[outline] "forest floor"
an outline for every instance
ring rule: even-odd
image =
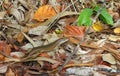
[[[120,0],[0,0],[0,76],[120,76]]]

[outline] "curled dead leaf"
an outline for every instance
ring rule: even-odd
[[[39,7],[39,8],[35,13],[33,19],[34,19],[41,22],[41,21],[45,21],[43,20],[48,19],[56,15],[56,13],[54,9],[51,5],[46,5]]]
[[[64,36],[67,37],[71,37],[80,38],[84,35],[85,31],[85,28],[87,27],[81,26],[73,26],[67,25],[63,31]]]
[[[10,14],[14,16],[18,22],[22,22],[24,19],[24,12],[21,11],[23,10],[20,10],[14,7],[13,6],[10,10]]]
[[[12,69],[9,68],[5,76],[15,76],[15,74],[12,70]]]
[[[43,26],[34,27],[36,28],[31,28],[28,32],[28,34],[38,35],[42,35],[43,33],[47,28],[47,26],[41,25]],[[35,25],[34,24],[34,26],[35,26]]]
[[[4,12],[0,12],[0,19],[3,19],[6,13],[6,11],[2,11]]]
[[[0,60],[4,61],[5,59],[5,57],[4,56],[0,54]]]
[[[22,52],[11,52],[11,54],[10,55],[15,58],[20,58],[24,56],[25,54]]]
[[[23,41],[24,37],[25,36],[21,33],[20,32],[17,36],[17,41],[21,43]],[[26,33],[28,30],[28,28],[24,28],[22,31]]]
[[[40,57],[45,57],[50,58],[50,55],[47,53],[40,53]]]
[[[95,22],[92,26],[92,28],[96,31],[101,31],[103,28],[103,26],[101,22],[99,21]]]
[[[5,42],[2,42],[1,40],[0,45],[0,51],[4,52],[6,55],[10,55],[11,49],[9,45]]]
[[[8,67],[5,65],[0,65],[0,73],[5,73],[7,71]]]
[[[120,36],[113,35],[109,35],[108,38],[108,40],[113,41],[119,41],[120,40]]]
[[[23,41],[24,37],[22,33],[20,33],[19,35],[18,33],[17,40],[17,41],[21,43]]]
[[[116,64],[115,58],[110,54],[103,54],[102,57],[103,61],[105,61],[111,64]]]
[[[119,34],[120,34],[120,27],[114,29],[114,33]]]
[[[76,44],[80,42],[79,41],[83,36],[85,32],[86,27],[84,26],[72,26],[68,25],[64,28],[63,33],[63,34],[66,38],[67,36],[71,42]]]

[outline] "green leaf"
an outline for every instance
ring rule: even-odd
[[[81,25],[90,26],[92,24],[91,15],[94,13],[92,11],[94,10],[87,8],[85,8],[80,14],[78,18],[78,26],[83,26]]]
[[[101,13],[99,17],[104,23],[108,24],[113,26],[113,20],[111,15],[107,12],[106,8],[103,8]],[[97,12],[97,11],[101,8],[97,6],[94,10]]]
[[[61,34],[63,32],[61,30],[57,29],[55,31],[57,34]]]

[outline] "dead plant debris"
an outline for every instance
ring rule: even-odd
[[[0,0],[0,76],[56,76],[119,76],[120,74],[120,1],[118,0],[62,0]],[[102,22],[100,17],[97,17],[95,21],[94,18],[97,14],[93,12],[92,17],[90,18],[85,13],[86,17],[85,16],[83,20],[84,20],[83,23],[79,21],[78,16],[79,18],[80,13],[86,8],[94,9],[96,5],[97,6],[102,6],[104,3],[108,13],[112,18],[113,20],[113,25],[109,27],[109,21],[111,20],[107,20],[106,19],[107,23],[105,23],[104,18]],[[63,65],[71,54],[73,53],[76,46],[81,40],[80,46],[77,48],[78,50],[64,66]],[[90,19],[94,21],[96,22],[90,25],[93,27],[85,26],[88,23]],[[77,25],[77,21],[78,22],[84,25]],[[60,72],[59,70],[61,66],[63,66]],[[88,21],[87,23],[85,22]]]

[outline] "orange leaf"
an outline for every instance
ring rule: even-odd
[[[81,36],[82,38],[85,32],[86,27],[84,26],[72,26],[68,25],[64,28],[63,32],[64,36],[69,38],[70,41],[75,44],[78,44],[81,38]]]
[[[0,60],[4,61],[5,59],[5,57],[4,56],[0,54]]]
[[[58,67],[61,63],[62,62],[56,62],[58,63],[54,63],[52,66],[52,69],[54,69]]]
[[[12,69],[10,68],[9,68],[5,75],[6,76],[16,76]]]
[[[7,42],[0,42],[0,51],[3,51],[6,55],[10,55],[11,49],[8,44],[5,43]]]
[[[25,36],[21,33],[20,32],[17,36],[17,41],[21,43],[23,41],[24,37]],[[26,26],[22,31],[25,33],[29,30],[28,29]]]
[[[21,43],[23,41],[24,37],[25,36],[21,33],[19,33],[17,37],[17,41]]]
[[[84,35],[85,31],[85,27],[83,26],[71,26],[67,25],[63,31],[64,36],[67,37],[73,37],[80,38]]]
[[[51,5],[46,5],[39,7],[39,8],[35,13],[33,19],[34,19],[41,22],[41,21],[45,21],[43,20],[48,19],[56,15],[56,13],[54,9]]]
[[[69,40],[70,41],[75,44],[77,44],[81,41],[80,40],[73,37],[70,37]]]
[[[42,53],[44,52],[40,53],[39,57],[40,56],[41,57],[45,57],[50,58],[50,55],[47,53]]]

